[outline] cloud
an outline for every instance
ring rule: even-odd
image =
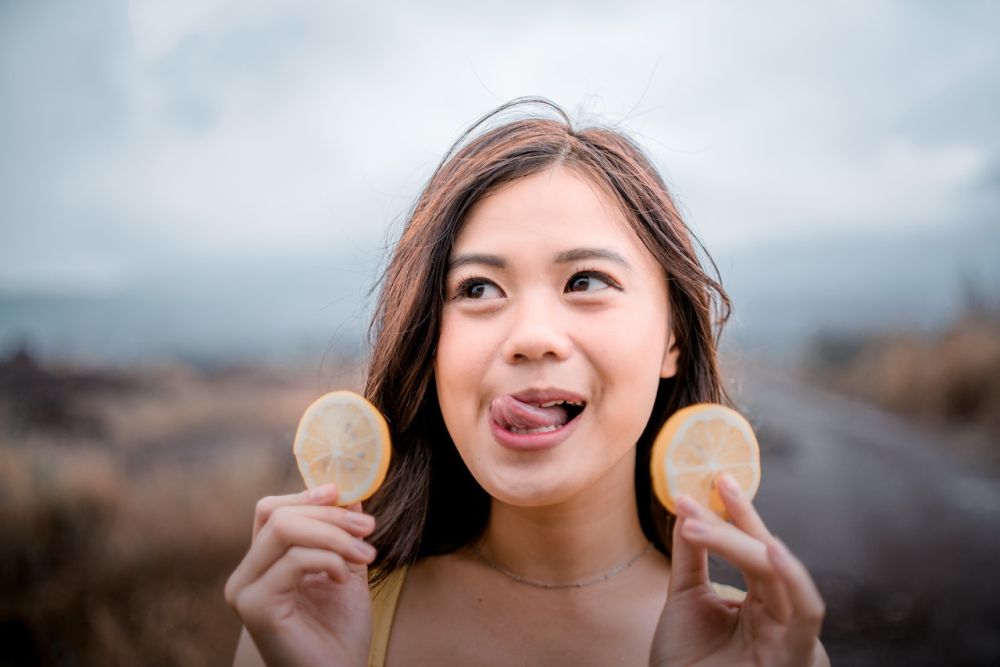
[[[66,2],[56,10],[9,3],[0,8],[0,94],[18,102],[0,109],[0,137],[11,149],[0,160],[0,286],[37,282],[109,285],[192,262],[243,262],[256,256],[277,262],[315,256],[374,262],[387,226],[405,210],[444,150],[466,124],[502,100],[528,93],[546,94],[569,108],[619,121],[646,144],[711,247],[735,248],[829,231],[944,226],[995,209],[995,199],[968,195],[988,180],[1000,148],[1000,132],[983,107],[997,107],[998,48],[989,29],[998,14],[990,3],[947,7],[893,2],[855,3],[817,8],[784,3],[647,5],[633,11],[532,3],[488,9],[461,4],[396,3],[345,9],[341,3],[193,1],[176,3],[108,1],[84,8]]]

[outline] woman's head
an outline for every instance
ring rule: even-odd
[[[692,238],[659,175],[641,151],[619,131],[595,127],[577,130],[555,104],[534,100],[559,117],[522,117],[495,124],[518,100],[480,119],[444,158],[415,205],[387,267],[371,330],[373,346],[365,393],[388,416],[394,437],[394,460],[386,484],[368,505],[381,524],[373,540],[380,553],[379,564],[389,570],[421,555],[451,550],[473,539],[484,527],[490,503],[485,487],[503,500],[526,503],[556,501],[603,465],[610,466],[637,444],[633,474],[643,531],[664,551],[669,544],[670,519],[650,493],[648,458],[652,438],[669,415],[691,402],[725,401],[716,362],[716,339],[730,307],[723,289],[702,270]],[[570,393],[585,406],[576,422],[590,441],[620,430],[626,451],[605,452],[605,463],[558,479],[542,474],[531,489],[516,485],[503,464],[515,465],[517,441],[483,458],[483,416],[509,414],[511,400],[537,404],[553,397],[529,395],[538,388]],[[622,344],[616,347],[600,331],[587,329],[587,320]],[[627,373],[640,375],[629,388],[619,381]],[[464,377],[483,376],[479,385],[461,385]],[[463,441],[462,462],[449,430]],[[562,210],[542,210],[554,199],[565,204]],[[532,238],[532,243],[519,250],[516,240]],[[558,446],[537,454],[555,457]],[[556,485],[546,492],[544,479]]]
[[[451,248],[434,371],[435,389],[445,425],[468,470],[494,500],[521,507],[555,506],[583,497],[600,498],[603,505],[627,507],[633,498],[634,447],[649,420],[660,378],[674,376],[679,348],[672,341],[665,271],[637,237],[618,203],[578,169],[559,164],[508,183],[480,199],[470,210]]]

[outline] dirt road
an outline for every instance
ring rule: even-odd
[[[803,558],[822,589],[829,607],[823,639],[836,665],[1000,665],[1000,479],[960,461],[942,436],[935,436],[869,406],[804,385],[774,372],[744,366],[737,370],[736,399],[757,430],[762,446],[763,480],[757,504],[767,524]]]

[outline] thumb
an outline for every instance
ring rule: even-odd
[[[680,516],[674,527],[672,539],[671,564],[671,576],[668,589],[668,599],[674,595],[690,589],[706,585],[709,581],[708,571],[707,550],[693,544],[683,537],[683,528],[687,520]]]

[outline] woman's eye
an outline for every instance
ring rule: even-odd
[[[606,277],[596,273],[591,272],[575,274],[567,284],[566,290],[569,292],[581,292],[602,290],[613,286],[613,281]]]
[[[457,298],[480,299],[496,298],[503,295],[499,287],[489,281],[481,279],[469,279],[461,282],[456,292]]]

